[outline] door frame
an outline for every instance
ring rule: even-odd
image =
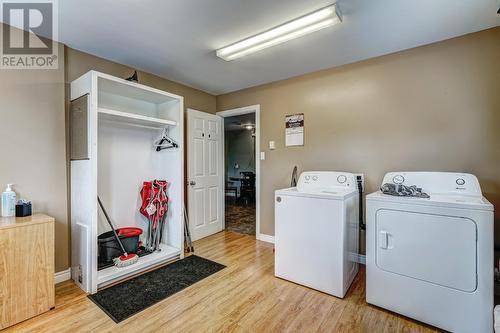
[[[249,106],[221,111],[215,113],[223,118],[253,113],[255,114],[255,158],[256,186],[256,239],[260,240],[263,237],[260,233],[260,200],[261,196],[260,189],[260,175],[261,171],[260,162],[260,104],[259,104]],[[224,175],[224,181],[222,195],[223,213],[223,228],[225,229],[225,173]],[[224,121],[222,121],[222,135],[223,145],[225,145],[225,132]],[[222,163],[224,174],[225,172],[225,150],[223,150],[222,159],[221,163]]]

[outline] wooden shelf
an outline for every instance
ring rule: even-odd
[[[162,128],[166,126],[176,126],[177,122],[170,120],[164,119],[145,116],[137,114],[108,109],[102,108],[98,108],[98,114],[100,119],[104,119],[114,121],[118,121],[138,125],[158,128]]]

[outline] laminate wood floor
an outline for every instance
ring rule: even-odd
[[[365,279],[364,270],[360,271],[344,300],[339,299],[274,277],[273,270],[273,244],[257,241],[254,237],[230,232],[222,232],[195,243],[196,254],[226,265],[227,268],[120,323],[116,324],[90,300],[86,296],[76,285],[69,281],[56,285],[56,306],[54,310],[9,328],[4,332],[118,332],[122,333],[134,332],[285,332],[437,332],[437,330],[365,303]]]

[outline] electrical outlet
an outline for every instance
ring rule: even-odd
[[[356,178],[356,182],[357,181],[360,179],[361,179],[362,191],[363,192],[365,192],[365,183],[364,174],[354,174]]]

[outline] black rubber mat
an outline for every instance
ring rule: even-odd
[[[178,292],[203,279],[225,268],[225,266],[215,262],[193,255],[192,255],[181,260],[113,286],[102,290],[95,294],[87,296],[117,323]]]

